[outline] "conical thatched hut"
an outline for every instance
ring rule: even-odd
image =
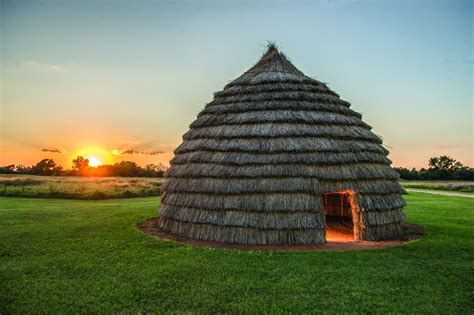
[[[350,105],[324,84],[303,74],[274,45],[270,45],[268,50],[254,66],[238,78],[225,86],[203,110],[183,138],[183,142],[175,151],[163,190],[159,227],[166,232],[195,239],[230,243],[286,245],[325,243],[327,230],[332,228],[353,233],[355,240],[382,240],[402,236],[405,202],[401,197],[397,173],[392,169],[381,139],[370,131],[371,127],[362,121],[360,114],[350,109]]]

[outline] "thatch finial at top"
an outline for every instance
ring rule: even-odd
[[[275,51],[279,52],[278,46],[277,46],[275,41],[268,41],[267,44],[268,51]]]
[[[252,73],[277,73],[275,72],[283,73],[287,73],[298,76],[305,77],[303,73],[295,67],[279,49],[274,41],[269,41],[267,45],[267,49],[256,64],[247,71],[244,75],[245,76]]]

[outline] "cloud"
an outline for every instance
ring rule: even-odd
[[[61,154],[64,153],[64,152],[58,149],[49,149],[46,148],[41,150],[43,152],[57,153]]]
[[[178,145],[174,144],[165,144],[162,142],[166,142],[167,138],[156,138],[152,140],[133,139],[125,140],[118,144],[114,145],[114,149],[110,149],[109,153],[116,156],[131,155],[149,156],[153,156],[167,153]]]
[[[117,156],[124,155],[156,155],[161,154],[166,152],[163,151],[156,150],[150,151],[143,151],[134,149],[130,149],[122,150],[114,149],[110,151],[110,153]]]
[[[164,153],[163,151],[157,151],[159,150],[151,151],[140,151],[133,149],[130,149],[122,151],[118,154],[123,155],[156,155]],[[117,151],[116,149],[115,151]]]

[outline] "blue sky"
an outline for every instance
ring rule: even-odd
[[[1,109],[2,139],[0,163],[32,163],[44,157],[52,157],[69,168],[70,159],[78,153],[98,155],[106,162],[130,158],[140,163],[168,161],[189,125],[215,92],[249,68],[260,57],[268,40],[273,40],[298,68],[308,75],[325,82],[351,104],[383,139],[396,166],[425,167],[429,157],[444,154],[451,155],[469,165],[473,166],[473,1],[89,1],[2,1],[1,9]],[[110,153],[131,149],[142,151],[165,151],[158,155],[116,156]],[[59,149],[65,154],[40,152],[44,148]]]

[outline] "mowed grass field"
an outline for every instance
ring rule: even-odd
[[[234,250],[197,248],[161,240],[143,233],[136,227],[137,223],[156,215],[160,197],[93,201],[0,197],[0,314],[18,313],[52,314],[59,313],[252,313],[311,312],[342,313],[365,312],[469,314],[474,313],[474,203],[471,199],[410,193],[406,196],[408,221],[425,227],[426,237],[397,247],[372,250],[338,252],[242,252]]]
[[[159,197],[163,178],[94,177],[50,176],[18,175],[0,175],[0,196],[17,197],[52,198],[77,199],[93,200],[155,196]]]

